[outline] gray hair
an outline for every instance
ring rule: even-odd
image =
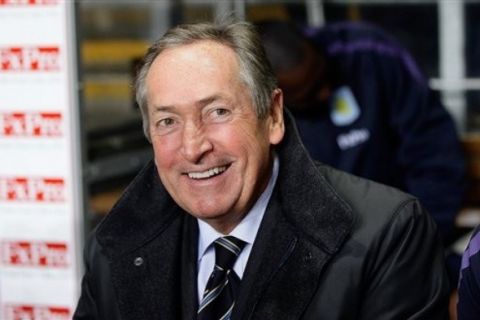
[[[257,117],[261,119],[268,115],[271,104],[272,93],[277,87],[277,82],[271,66],[267,58],[260,38],[253,25],[247,22],[237,22],[233,23],[201,23],[180,25],[169,30],[148,49],[138,73],[135,83],[136,99],[141,111],[143,122],[143,129],[146,137],[150,141],[148,108],[146,98],[146,88],[145,81],[150,68],[153,62],[164,50],[181,46],[204,40],[211,40],[229,47],[236,53],[240,71],[240,79],[249,90]]]

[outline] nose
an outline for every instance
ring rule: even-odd
[[[194,123],[187,123],[183,129],[182,139],[182,143],[181,152],[184,158],[193,163],[198,163],[206,153],[207,153],[214,147],[211,143],[205,133],[204,130]]]

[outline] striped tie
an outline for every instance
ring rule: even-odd
[[[232,236],[225,236],[217,239],[214,243],[216,259],[214,269],[207,283],[201,303],[198,310],[198,320],[226,320],[230,319],[239,285],[241,281],[232,268],[237,258],[246,243]]]

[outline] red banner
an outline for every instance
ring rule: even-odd
[[[53,5],[58,4],[58,0],[0,0],[0,5]]]
[[[63,307],[37,306],[39,305],[6,305],[4,309],[5,311],[5,320],[70,320],[70,309]]]
[[[50,47],[14,47],[0,48],[0,70],[7,71],[60,71],[60,51],[58,46],[52,46]]]
[[[0,113],[0,136],[25,137],[59,137],[63,136],[62,127],[62,114],[59,112],[12,112],[10,113]]]
[[[2,251],[1,253],[3,265],[30,267],[55,268],[65,268],[69,267],[67,247],[66,243],[43,242],[21,241],[2,241]]]
[[[63,178],[42,178],[20,177],[0,177],[0,201],[31,202],[65,202],[65,183]]]

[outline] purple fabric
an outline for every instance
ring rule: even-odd
[[[462,270],[469,267],[471,257],[480,252],[480,232],[477,232],[471,239],[468,246],[463,255],[462,260],[461,268]]]
[[[402,48],[393,46],[370,39],[369,39],[347,43],[340,41],[335,42],[330,45],[327,49],[327,53],[331,55],[342,53],[352,54],[352,53],[360,51],[373,51],[383,55],[386,55],[394,57],[400,57],[410,72],[417,82],[423,83],[424,79],[421,73],[410,55],[404,50]]]
[[[367,23],[362,23],[345,21],[326,25],[322,28],[308,26],[303,28],[303,32],[307,37],[314,38],[321,34],[323,30],[330,30],[325,32],[334,34],[341,33],[341,30],[346,30],[350,33],[357,33],[364,39],[350,40],[348,42],[344,40],[336,41],[328,45],[326,52],[330,54],[335,54],[342,53],[351,54],[358,51],[373,51],[383,55],[387,55],[400,58],[415,80],[420,83],[425,83],[425,79],[410,54],[404,48],[397,44],[395,39],[390,39],[390,35],[383,34],[382,29],[373,26]],[[384,36],[375,39],[373,35],[379,32]]]

